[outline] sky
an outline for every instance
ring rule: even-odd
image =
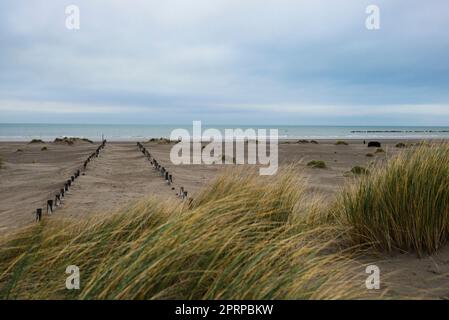
[[[99,0],[1,0],[0,5],[0,123],[188,124],[197,119],[209,124],[350,125],[449,125],[449,0],[399,0],[395,1],[329,0]],[[377,5],[380,10],[380,30],[368,30],[365,26],[367,5]],[[80,30],[66,29],[67,5],[77,5],[80,10]]]

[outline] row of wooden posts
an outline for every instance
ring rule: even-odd
[[[47,200],[46,212],[51,214],[58,207],[62,205],[62,201],[65,196],[69,191],[72,185],[75,181],[81,174],[81,170],[77,169],[73,175],[69,179],[64,182],[64,186],[55,194],[55,198]],[[100,146],[96,150],[96,151],[89,155],[89,156],[86,160],[83,165],[83,171],[85,172],[89,164],[94,158],[98,158],[100,152],[105,146],[107,141],[103,140]],[[40,222],[42,218],[43,208],[37,208],[35,212],[35,216],[36,222]]]
[[[166,183],[170,186],[173,184],[173,175],[155,159],[147,149],[139,142],[137,142],[137,145],[140,151],[150,162],[154,169],[159,172],[162,177],[164,178]],[[179,193],[177,193],[177,196],[182,199],[187,199],[188,197],[188,192],[183,188],[185,187],[181,186],[180,189]],[[171,189],[174,190],[174,188]]]

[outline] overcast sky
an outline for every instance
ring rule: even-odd
[[[432,125],[449,125],[449,0],[366,1],[362,0],[158,0],[75,0],[69,1],[27,0],[0,0],[0,122],[57,123],[117,123],[182,124],[197,120],[212,124],[241,124]],[[365,28],[366,8],[370,3],[380,7],[380,30],[370,31]],[[80,7],[80,30],[67,30],[65,7],[71,3]]]

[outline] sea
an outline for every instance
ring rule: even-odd
[[[45,141],[51,141],[57,138],[66,137],[74,137],[85,138],[95,141],[100,141],[103,137],[111,141],[142,141],[152,138],[169,137],[174,129],[185,129],[192,133],[192,125],[142,125],[106,124],[0,124],[0,141],[28,141],[32,139],[41,139]],[[322,126],[268,125],[261,126],[203,125],[202,130],[214,128],[224,132],[225,129],[278,129],[279,139],[449,139],[449,127],[417,126]]]

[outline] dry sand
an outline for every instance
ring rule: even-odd
[[[169,155],[172,144],[146,143],[152,155],[174,175],[174,185],[169,187],[158,173],[153,170],[150,164],[138,150],[134,142],[108,143],[101,155],[90,164],[85,174],[77,180],[64,201],[64,205],[56,211],[58,216],[77,217],[90,216],[95,213],[112,211],[133,201],[146,196],[157,196],[177,201],[176,194],[182,185],[193,196],[199,189],[225,169],[229,165],[186,165],[176,166],[171,164]],[[0,157],[5,161],[0,173],[0,232],[4,233],[33,222],[33,213],[36,208],[43,207],[48,199],[52,199],[63,184],[95,149],[97,145],[86,143],[77,143],[73,146],[50,143],[42,144],[14,143],[0,143]],[[323,141],[317,145],[313,144],[281,143],[279,147],[279,157],[281,166],[302,160],[311,188],[323,193],[329,197],[348,179],[344,174],[356,165],[368,166],[371,161],[383,161],[388,153],[397,153],[397,148],[385,146],[386,153],[380,153],[371,158],[366,157],[366,153],[376,151],[368,148],[358,141],[353,141],[347,146],[336,146],[333,141]],[[312,169],[304,165],[311,160],[323,160],[327,163],[328,169]],[[40,150],[47,145],[48,151]]]
[[[98,158],[93,160],[84,175],[77,179],[64,200],[63,205],[55,211],[54,215],[70,218],[84,218],[100,213],[107,214],[143,198],[153,196],[170,201],[182,201],[175,196],[181,186],[184,186],[191,196],[229,166],[223,165],[189,165],[173,166],[168,158],[172,145],[154,142],[144,144],[155,158],[173,174],[174,186],[168,186],[160,175],[151,168],[150,164],[138,150],[134,142],[108,143]],[[0,146],[0,156],[3,160],[3,167],[0,171],[0,234],[4,235],[14,230],[34,223],[34,210],[39,207],[45,208],[46,199],[53,199],[55,194],[76,169],[80,167],[89,154],[96,149],[97,145],[83,142],[71,146],[51,143],[46,143],[48,151],[42,151],[43,144],[3,142]],[[382,162],[388,157],[400,151],[395,145],[398,141],[389,140],[381,141],[385,153],[375,153],[376,148],[369,148],[359,140],[346,140],[350,145],[335,145],[335,140],[319,140],[319,144],[303,143],[284,141],[279,144],[279,159],[281,167],[299,161],[309,182],[310,190],[321,193],[328,202],[332,200],[337,190],[353,177],[346,173],[356,165],[367,167],[372,162]],[[436,256],[419,259],[409,254],[397,254],[390,256],[369,257],[381,267],[382,272],[395,272],[390,289],[394,292],[415,296],[419,293],[413,288],[418,287],[426,291],[432,290],[431,296],[437,298],[449,297],[449,248]],[[322,160],[327,164],[327,169],[311,169],[305,164],[312,160]],[[437,291],[432,289],[438,286],[443,289]],[[372,153],[374,157],[367,157],[366,153]],[[44,219],[52,218],[44,215]]]

